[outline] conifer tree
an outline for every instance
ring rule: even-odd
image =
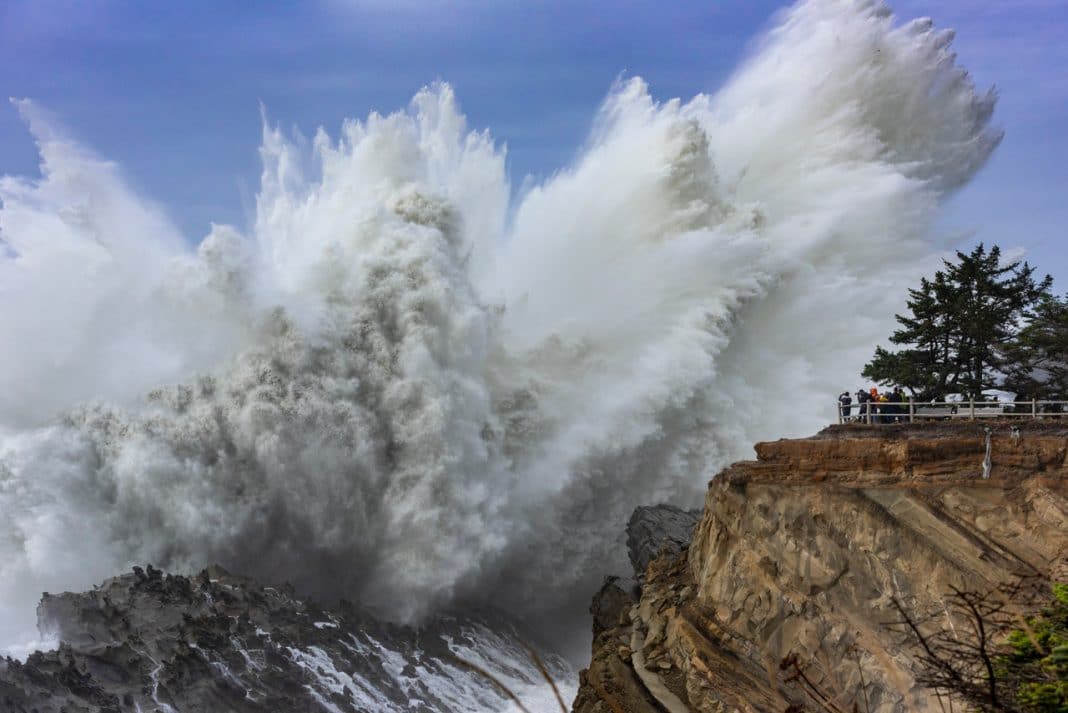
[[[1005,350],[1006,368],[1005,388],[1018,394],[1018,398],[1027,399],[1068,400],[1068,295],[1061,299],[1046,294],[1038,304],[1031,318]]]
[[[907,304],[911,314],[895,316],[901,327],[890,336],[891,343],[905,347],[895,353],[877,346],[873,360],[864,367],[863,375],[881,384],[903,386],[916,397],[924,400],[959,391],[969,398],[981,399],[983,390],[997,385],[1002,377],[1008,351],[1021,325],[1030,319],[1036,307],[1049,292],[1050,276],[1036,282],[1033,268],[1025,262],[1014,261],[1002,266],[1000,249],[994,245],[988,252],[982,243],[969,253],[957,251],[955,263],[943,259],[944,268],[936,272],[933,279],[923,279],[919,289],[910,289]]]

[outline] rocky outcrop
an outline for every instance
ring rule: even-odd
[[[120,711],[201,712],[412,711],[505,710],[510,699],[499,683],[521,696],[540,686],[548,687],[515,627],[499,615],[445,617],[419,630],[385,624],[347,603],[331,610],[297,598],[291,590],[266,587],[213,566],[193,577],[165,574],[151,567],[108,580],[90,592],[44,596],[38,609],[41,628],[55,632],[62,643],[55,651],[33,653],[24,663],[11,659],[0,660],[0,711],[7,713],[116,713]],[[553,677],[566,681],[572,673],[565,661],[543,652],[541,657]]]
[[[689,546],[694,529],[701,517],[701,510],[685,510],[669,505],[641,506],[635,509],[627,525],[627,545],[630,561],[636,573],[644,572],[650,563],[659,556],[676,556]]]
[[[736,463],[711,481],[703,513],[687,551],[657,557],[640,574],[640,591],[635,595],[602,589],[592,664],[584,673],[573,710],[582,713],[657,711],[782,711],[789,708],[857,710],[882,713],[941,709],[931,693],[914,683],[915,652],[887,625],[898,619],[890,600],[904,602],[916,612],[946,611],[945,598],[953,586],[985,592],[1023,572],[1066,581],[1068,571],[1068,432],[1058,425],[1029,422],[1012,433],[1010,424],[958,424],[923,427],[831,428],[814,438],[757,444],[757,461]],[[989,478],[982,476],[988,427],[992,430]]]

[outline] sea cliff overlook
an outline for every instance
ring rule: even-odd
[[[662,555],[637,573],[638,586],[610,579],[595,598],[593,659],[582,675],[575,713],[626,712],[844,710],[895,711],[940,710],[936,694],[915,682],[918,654],[892,625],[901,618],[893,603],[902,602],[914,616],[940,609],[951,626],[948,603],[952,590],[990,591],[1020,575],[1064,581],[1068,575],[1068,429],[1060,422],[1020,423],[1014,436],[1009,424],[937,424],[883,428],[833,426],[814,437],[756,444],[757,460],[736,463],[713,479],[691,541],[680,555],[676,536]],[[985,426],[991,426],[991,469],[984,479]]]

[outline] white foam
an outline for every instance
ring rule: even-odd
[[[27,640],[17,641],[6,646],[0,648],[0,657],[9,657],[24,663],[30,654],[37,652],[45,652],[52,651],[58,648],[60,642],[57,636],[50,636],[41,638],[32,638]]]

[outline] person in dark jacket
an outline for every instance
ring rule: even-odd
[[[906,402],[906,396],[900,387],[895,387],[891,395],[891,401],[895,402],[894,413],[897,414],[895,421],[900,423],[905,421],[904,415],[907,413],[905,402]]]
[[[848,391],[845,391],[840,394],[839,398],[841,418],[842,422],[846,422],[850,420],[850,415],[852,399]]]
[[[858,409],[859,419],[864,422],[869,413],[869,410],[871,397],[869,393],[863,389],[859,389],[857,393]]]

